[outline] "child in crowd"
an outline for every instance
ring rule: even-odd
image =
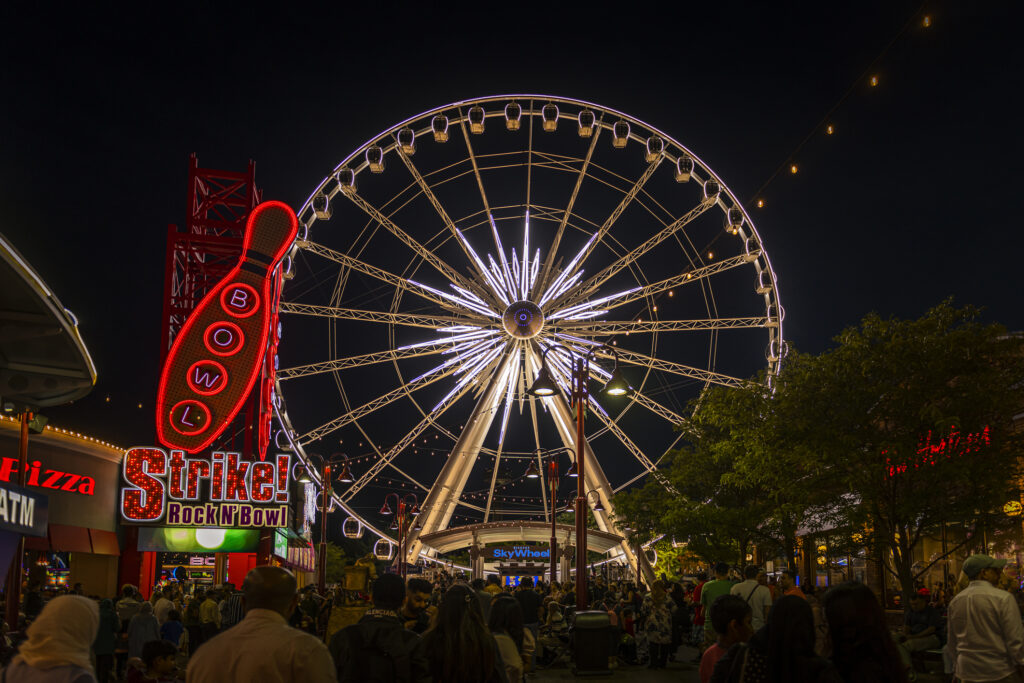
[[[181,619],[181,613],[175,609],[171,609],[168,613],[168,620],[161,626],[160,633],[161,638],[172,643],[177,647],[182,646],[181,639],[182,635],[185,629]]]
[[[718,596],[710,607],[708,617],[719,638],[702,655],[699,671],[701,683],[709,683],[718,660],[735,644],[748,641],[753,634],[751,606],[740,595],[726,595]]]
[[[143,646],[141,666],[131,666],[125,678],[125,683],[177,683],[185,679],[178,673],[175,662],[178,651],[174,644],[166,640],[147,641]]]

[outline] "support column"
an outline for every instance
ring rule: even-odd
[[[419,555],[422,544],[418,537],[446,528],[454,511],[466,483],[476,461],[481,447],[497,412],[496,407],[506,387],[493,380],[502,373],[511,359],[510,350],[501,355],[501,360],[485,381],[487,387],[478,401],[467,423],[439,475],[421,506],[420,521],[421,531],[411,530],[407,542],[406,557],[415,559]]]

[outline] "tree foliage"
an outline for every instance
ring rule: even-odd
[[[817,356],[792,353],[770,389],[763,376],[740,388],[711,387],[701,398],[687,432],[684,447],[670,454],[665,476],[678,493],[670,496],[657,481],[615,497],[617,515],[636,526],[673,535],[709,561],[734,558],[741,565],[749,542],[776,551],[792,565],[796,538],[827,529],[834,543],[863,547],[910,591],[915,577],[913,555],[926,533],[945,522],[959,521],[972,527],[989,522],[1006,501],[1017,498],[1022,433],[1014,428],[1013,416],[1024,410],[1024,350],[1021,338],[1007,335],[1001,326],[982,324],[976,308],[955,308],[947,300],[916,320],[885,319],[872,313],[837,337],[835,347]]]

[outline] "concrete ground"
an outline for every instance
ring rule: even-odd
[[[604,681],[629,681],[633,683],[655,683],[671,681],[677,683],[699,683],[698,665],[692,662],[698,652],[693,648],[683,646],[678,651],[674,662],[669,662],[664,670],[652,670],[642,666],[620,665],[612,670],[612,675],[577,677],[572,674],[570,664],[557,664],[547,669],[541,669],[536,674],[527,678],[529,682],[561,681],[588,678]],[[945,683],[946,679],[940,674],[919,673],[917,679],[917,683]]]

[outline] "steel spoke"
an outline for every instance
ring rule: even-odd
[[[363,488],[399,454],[417,439],[421,433],[430,426],[449,408],[465,395],[471,388],[473,384],[468,384],[448,401],[438,406],[428,414],[409,432],[396,444],[377,460],[373,464],[368,470],[349,486],[342,498],[343,502],[348,502]]]
[[[480,270],[479,263],[475,260],[462,239],[461,239],[454,223],[438,199],[429,185],[416,167],[412,160],[401,148],[396,146],[399,156],[415,180],[423,194],[435,209],[448,230],[455,239],[479,277],[484,280],[484,275]],[[479,295],[485,291],[490,297],[490,292],[485,288],[478,287],[476,281],[470,283],[474,292]]]
[[[598,120],[592,135],[591,142],[578,174],[574,187],[567,204],[552,244],[548,252],[538,283],[538,291],[543,291],[547,288],[555,256],[557,252],[567,224],[583,182],[587,175],[587,171],[601,132],[603,128],[600,124],[603,114]]]
[[[589,241],[583,250],[582,257],[577,260],[575,270],[579,270],[593,251],[604,238],[617,220],[636,197],[661,163],[664,157],[660,156],[657,160],[649,164],[641,176],[626,193],[620,202],[597,231],[596,238]],[[557,297],[552,303],[556,305],[565,297],[564,293],[561,297]]]
[[[375,207],[357,193],[353,192],[342,193],[365,212],[421,257],[426,262],[431,265],[453,283],[466,287],[469,283],[452,268],[435,254],[409,235]]]
[[[394,313],[286,302],[281,302],[280,311],[285,313],[314,316],[342,320],[350,320],[436,329],[445,327],[461,325],[468,326],[478,326],[489,322],[482,318],[467,318],[451,316],[435,316],[400,313]]]
[[[721,318],[682,320],[607,321],[580,321],[578,327],[571,322],[558,324],[559,329],[571,334],[586,337],[638,333],[694,331],[729,329],[767,328],[772,319],[764,317],[750,317],[748,318]]]
[[[586,281],[580,287],[580,292],[593,292],[609,279],[625,268],[636,262],[639,258],[683,228],[704,213],[717,202],[712,198],[706,198],[696,207],[683,216],[672,222],[652,237],[644,242]]]
[[[361,273],[382,281],[398,289],[409,291],[442,307],[451,310],[462,310],[455,307],[452,301],[438,295],[434,290],[428,289],[407,279],[317,243],[309,242],[303,242],[299,246],[305,250]]]
[[[313,375],[359,367],[390,361],[397,361],[403,359],[444,353],[444,347],[451,343],[446,340],[440,340],[427,346],[397,350],[389,350],[364,354],[277,370],[277,377],[282,380],[298,378]]]
[[[460,367],[452,361],[451,364],[439,366],[433,370],[401,386],[314,429],[300,437],[300,442],[304,445],[323,437],[379,409],[412,392],[459,372]]]
[[[609,309],[618,307],[640,299],[688,284],[692,284],[711,276],[754,261],[760,255],[761,251],[757,251],[729,258],[648,285],[622,297],[609,302],[604,308]]]
[[[747,386],[749,380],[737,378],[720,373],[666,360],[656,358],[640,353],[616,348],[619,360],[632,364],[642,366],[661,371],[679,375],[704,382],[733,387]],[[607,358],[614,358],[609,352],[598,351],[596,355]]]

